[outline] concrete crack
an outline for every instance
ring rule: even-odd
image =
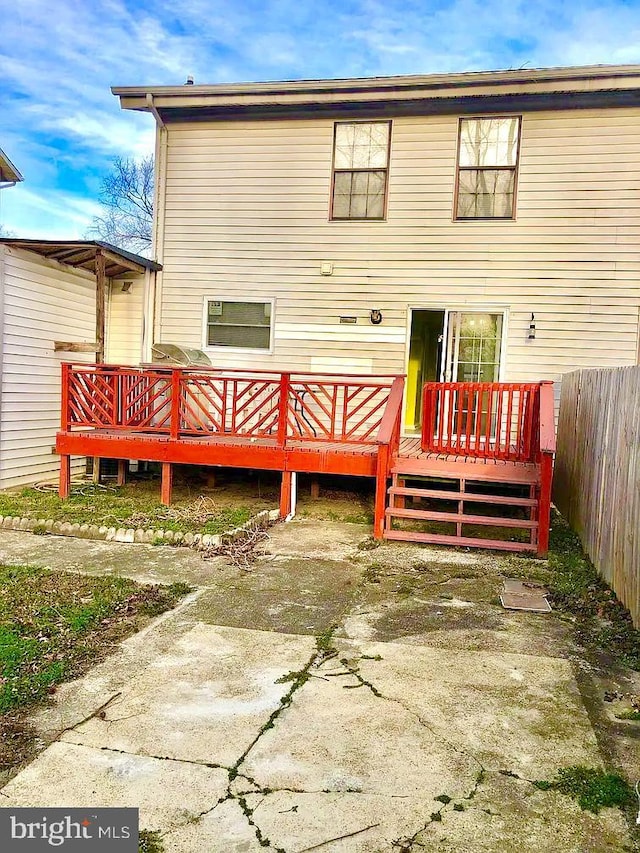
[[[264,798],[274,791],[270,788],[261,786],[256,780],[240,771],[241,766],[266,732],[274,727],[278,719],[291,705],[295,695],[313,675],[312,668],[318,668],[327,661],[338,655],[331,643],[337,626],[334,626],[316,638],[316,649],[307,662],[299,671],[290,673],[278,681],[282,683],[291,682],[289,689],[281,698],[277,708],[272,712],[255,737],[233,765],[227,768],[228,780],[225,800],[233,800],[238,803],[249,825],[253,830],[259,844],[274,851],[274,853],[287,853],[283,848],[275,846],[258,825],[253,816],[257,806],[252,809],[246,798],[251,794],[262,794]],[[255,790],[247,792],[234,792],[231,787],[237,778],[244,778]]]

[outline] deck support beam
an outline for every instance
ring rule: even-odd
[[[126,485],[127,460],[122,459],[118,460],[117,474],[117,478],[116,483],[118,487]]]
[[[320,496],[320,486],[318,478],[314,477],[311,482],[310,495],[312,500],[318,500]]]
[[[538,532],[537,553],[539,557],[546,557],[548,552],[549,545],[550,523],[551,497],[553,470],[553,453],[543,452],[541,456],[541,478],[538,507]]]
[[[173,466],[171,462],[162,462],[161,498],[161,503],[166,506],[170,506],[172,497],[173,475]]]
[[[385,444],[381,444],[378,449],[375,498],[374,525],[374,529],[373,534],[375,539],[382,540],[384,535],[385,517],[387,494],[387,478],[389,466],[389,447]]]
[[[280,498],[280,519],[286,519],[290,513],[292,508],[292,482],[293,476],[291,471],[283,471],[282,476]]]
[[[94,484],[100,484],[100,469],[101,461],[100,457],[95,456],[93,457],[92,474],[92,480]]]
[[[60,457],[59,493],[60,498],[64,499],[69,498],[71,477],[71,459],[70,455],[64,454]]]

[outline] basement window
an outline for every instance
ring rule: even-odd
[[[335,123],[333,162],[332,193],[330,219],[335,220],[381,220],[385,219],[389,158],[389,145],[391,125],[389,121],[375,122],[339,122]]]
[[[206,300],[206,317],[205,346],[269,351],[272,347],[273,315],[273,300],[246,300],[242,301],[230,300],[220,300],[211,298]]]
[[[511,116],[465,119],[460,119],[458,153],[458,164],[454,219],[459,220],[490,219],[515,219],[515,202],[521,118]]]

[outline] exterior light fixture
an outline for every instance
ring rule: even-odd
[[[370,313],[370,322],[374,325],[378,325],[382,323],[382,312],[378,309],[372,309]]]
[[[535,316],[532,312],[529,326],[528,337],[529,340],[534,340],[536,336]]]

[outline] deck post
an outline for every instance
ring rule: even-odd
[[[375,509],[374,516],[374,539],[383,539],[385,521],[385,516],[387,493],[387,479],[389,455],[389,446],[386,444],[380,444],[378,450],[376,476]]]
[[[550,524],[551,495],[553,471],[553,454],[548,452],[543,452],[541,456],[540,465],[541,480],[538,507],[538,536],[537,553],[539,557],[546,557],[549,546]]]
[[[92,475],[92,481],[95,485],[100,483],[100,464],[101,462],[100,457],[93,456]]]
[[[171,504],[173,477],[173,466],[171,462],[162,462],[161,498],[161,503],[166,506],[170,506]]]
[[[117,477],[117,486],[124,486],[126,483],[127,460],[122,459],[118,460]]]
[[[319,479],[315,475],[311,482],[310,490],[311,500],[318,500],[320,496],[320,486]]]
[[[292,497],[292,471],[283,471],[282,474],[281,490],[280,495],[280,518],[285,520],[291,511]]]
[[[176,440],[179,438],[181,413],[180,409],[181,397],[181,371],[178,369],[173,369],[171,375],[172,379],[171,384],[171,406],[170,429],[170,438]]]
[[[67,454],[62,454],[60,458],[59,490],[59,497],[65,499],[69,497],[71,476],[71,457]]]
[[[289,396],[290,386],[290,373],[286,372],[281,374],[280,387],[279,409],[278,418],[278,428],[277,439],[279,447],[284,447],[286,443],[288,423]]]

